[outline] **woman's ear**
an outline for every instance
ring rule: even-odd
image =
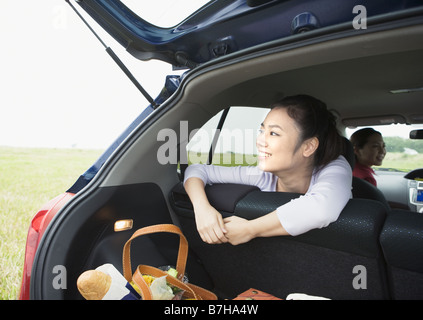
[[[357,148],[359,147],[353,146],[353,150],[355,155],[358,156],[359,156],[359,150],[361,149]]]
[[[319,141],[317,137],[312,137],[314,138],[307,139],[307,140],[303,142],[303,156],[305,157],[309,157],[314,154],[317,149],[319,145]]]

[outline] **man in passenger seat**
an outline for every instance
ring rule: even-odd
[[[344,141],[336,128],[335,119],[322,101],[307,95],[298,95],[285,98],[274,104],[261,125],[256,142],[259,162],[256,167],[228,167],[198,164],[190,165],[185,172],[184,186],[193,204],[197,229],[203,241],[212,244],[224,243],[228,242],[234,245],[247,242],[256,237],[264,237],[288,235],[296,236],[312,229],[325,227],[336,220],[351,196],[352,169],[343,155]],[[204,189],[205,185],[214,183],[233,183],[255,185],[263,191],[291,192],[305,194],[252,221],[234,216],[223,219],[220,213],[210,205]]]

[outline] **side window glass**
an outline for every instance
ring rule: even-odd
[[[213,158],[211,163],[215,165],[231,166],[248,165],[257,165],[257,160],[256,139],[258,130],[269,110],[268,108],[238,107],[231,107],[226,117],[225,121],[214,146]],[[187,145],[188,159],[189,164],[194,163],[208,163],[209,152],[213,142],[218,124],[223,112],[220,112],[208,121],[203,127],[198,130]]]

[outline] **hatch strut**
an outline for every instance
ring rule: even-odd
[[[114,52],[111,48],[107,46],[104,42],[93,29],[89,24],[82,16],[78,11],[70,2],[70,0],[64,0],[69,4],[73,10],[97,38],[105,48],[107,52],[110,56],[117,64],[121,69],[144,96],[153,107],[155,110],[158,106],[154,100],[146,91],[129,70]]]

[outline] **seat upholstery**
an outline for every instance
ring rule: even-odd
[[[349,163],[352,169],[354,168],[355,164],[355,156],[352,144],[350,140],[344,137],[343,138],[344,142],[344,146],[343,155]]]
[[[423,215],[415,212],[400,210],[393,210],[387,218],[380,237],[380,241],[388,268],[390,290],[394,299],[423,299]]]
[[[389,204],[384,195],[379,189],[367,181],[366,180],[355,177],[353,177],[352,186],[352,190],[353,198],[371,199],[374,200],[378,201],[385,206],[387,210],[391,210]]]
[[[385,207],[376,201],[361,199],[351,199],[337,221],[325,228],[311,231],[303,235],[295,237],[283,237],[257,238],[245,244],[234,246],[230,244],[210,245],[203,242],[199,236],[195,224],[194,215],[183,208],[174,207],[182,229],[189,242],[191,248],[196,254],[213,280],[215,292],[222,298],[231,299],[239,293],[252,287],[271,293],[282,298],[290,293],[299,292],[336,299],[385,299],[389,297],[383,258],[378,239],[386,214]],[[293,194],[251,191],[237,203],[234,214],[251,219],[267,213],[298,195]],[[367,290],[355,290],[352,283],[355,276],[353,270],[355,266],[364,266],[367,271]]]

